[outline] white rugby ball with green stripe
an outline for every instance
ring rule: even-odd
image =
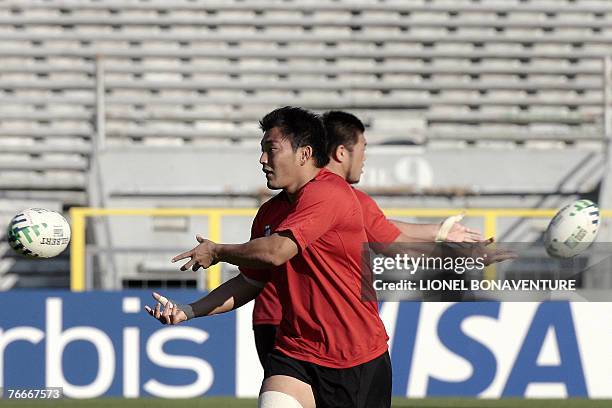
[[[547,251],[550,256],[560,258],[571,258],[581,253],[588,248],[595,239],[598,232],[600,216],[598,205],[589,200],[583,199],[572,203],[562,208],[552,219],[549,224],[544,236],[544,244]]]
[[[70,241],[71,233],[70,226],[64,217],[57,212],[45,209],[31,208],[21,212],[14,217],[9,224],[7,234],[10,246],[19,254],[29,257],[50,258],[58,255],[65,250]]]

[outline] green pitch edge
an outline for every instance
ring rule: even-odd
[[[207,398],[180,400],[156,399],[126,399],[102,398],[89,400],[77,400],[65,399],[57,401],[11,401],[4,399],[0,399],[0,407],[5,408],[43,407],[52,408],[66,407],[73,408],[100,408],[115,407],[138,408],[255,408],[257,400],[251,399],[221,398]],[[503,399],[499,400],[455,398],[410,399],[402,398],[394,398],[392,408],[597,408],[612,407],[612,400],[598,400],[576,399],[557,400],[541,399]]]

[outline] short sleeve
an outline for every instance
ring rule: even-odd
[[[297,242],[299,247],[302,251],[325,233],[334,227],[335,223],[350,211],[351,207],[355,205],[355,199],[348,188],[346,190],[329,182],[321,181],[314,181],[306,185],[297,200],[294,208],[283,222],[276,228],[276,232],[290,231]]]
[[[271,279],[271,270],[267,269],[261,269],[249,268],[241,266],[238,269],[246,278],[250,283],[256,284],[256,282],[260,282],[263,284]],[[256,239],[264,236],[263,228],[260,226],[263,224],[264,212],[264,207],[260,207],[258,212],[253,221],[251,229],[250,240]]]
[[[387,243],[394,242],[401,233],[397,227],[389,221],[375,201],[367,194],[359,190],[355,189],[356,196],[357,196],[361,205],[364,219],[364,224],[368,241],[372,243]]]

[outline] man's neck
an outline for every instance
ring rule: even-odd
[[[332,159],[330,161],[325,168],[331,172],[343,178],[345,178],[341,164],[337,162]]]
[[[313,166],[305,169],[295,183],[283,189],[287,195],[288,199],[292,203],[296,200],[299,192],[306,184],[316,177],[319,172],[322,168],[317,168]]]

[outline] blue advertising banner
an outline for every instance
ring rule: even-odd
[[[254,346],[251,322],[251,303],[234,313],[193,320],[177,326],[163,326],[143,310],[145,304],[154,305],[150,290],[112,292],[24,291],[0,293],[0,388],[22,388],[63,387],[66,397],[91,398],[100,396],[185,398],[206,395],[256,396],[262,381],[262,372]],[[380,315],[387,329],[393,369],[393,394],[399,396],[422,397],[436,396],[505,397],[571,397],[612,398],[612,354],[609,350],[612,343],[612,303],[562,302],[528,303],[455,303],[383,302],[380,308]],[[192,290],[163,291],[165,296],[181,303],[195,300],[203,294]]]
[[[34,388],[58,386],[64,387],[64,394],[70,397],[89,398],[102,395],[134,397],[143,396],[172,397],[192,397],[202,395],[231,395],[235,393],[235,314],[231,313],[204,319],[197,319],[175,327],[161,325],[143,310],[144,304],[155,305],[149,291],[100,292],[76,293],[61,291],[13,291],[0,294],[0,369],[0,386],[7,388]],[[164,295],[181,302],[194,301],[200,294],[194,291],[164,291]]]

